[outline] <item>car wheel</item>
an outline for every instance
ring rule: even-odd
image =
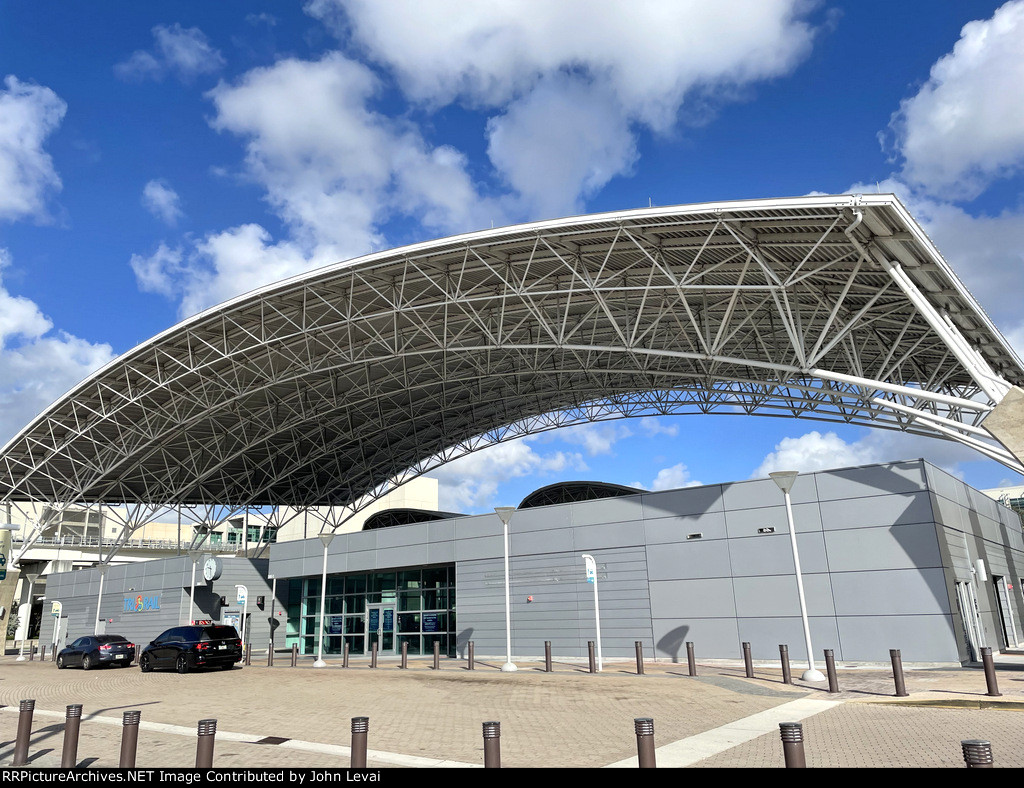
[[[140,660],[139,664],[141,672],[152,672],[152,666],[148,655],[143,655]]]
[[[82,666],[83,670],[88,671],[93,667],[93,663],[91,657],[87,654],[82,661]]]
[[[176,671],[180,674],[184,674],[189,671],[189,667],[187,657],[184,655],[180,655],[176,662]]]
[[[58,669],[65,669],[66,666],[65,661],[63,656],[58,656],[56,663]]]

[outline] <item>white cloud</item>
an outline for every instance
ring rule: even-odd
[[[659,435],[665,435],[671,437],[677,437],[679,429],[678,424],[668,423],[664,418],[654,417],[642,417],[639,421],[640,428],[647,436],[652,437]]]
[[[439,481],[439,505],[442,510],[471,512],[483,510],[492,504],[499,486],[510,479],[527,476],[541,476],[571,469],[579,471],[587,469],[579,453],[556,452],[551,454],[540,454],[531,447],[527,439],[523,438],[496,445],[453,460],[428,474]]]
[[[88,374],[113,358],[112,348],[106,344],[94,344],[63,332],[52,333],[53,322],[43,314],[35,303],[26,298],[13,295],[3,286],[2,271],[11,261],[6,250],[0,248],[0,446],[23,427],[38,413]]]
[[[637,125],[667,133],[681,115],[689,122],[705,122],[716,104],[735,99],[745,86],[791,72],[810,50],[814,32],[804,19],[812,5],[802,0],[763,0],[757,3],[728,0],[710,5],[692,0],[657,0],[627,5],[615,0],[572,0],[524,5],[497,0],[379,3],[368,0],[311,0],[306,11],[330,24],[345,41],[351,35],[373,58],[391,68],[408,98],[432,108],[460,101],[477,108],[504,110],[488,124],[489,153],[496,168],[520,195],[524,212],[546,217],[577,211],[583,200],[615,176],[628,174],[635,160]]]
[[[687,487],[701,486],[702,482],[693,480],[687,466],[681,462],[673,466],[659,470],[649,489],[653,491],[676,489]]]
[[[8,75],[4,80],[4,89],[0,91],[0,221],[27,218],[45,219],[45,200],[48,193],[61,189],[61,182],[55,170],[50,155],[43,150],[44,141],[60,124],[66,110],[66,104],[49,88],[19,81],[14,75]]]
[[[952,51],[934,63],[928,80],[914,96],[903,101],[889,124],[896,136],[896,146],[905,159],[903,178],[932,192],[971,198],[982,192],[993,180],[1018,172],[1024,163],[1024,101],[1020,100],[1024,76],[1024,2],[1016,0],[1000,7],[990,19],[973,21],[965,25]]]
[[[144,187],[142,197],[142,203],[146,209],[166,224],[173,226],[183,214],[180,207],[180,198],[176,191],[165,182],[161,180],[150,180]]]
[[[155,40],[153,51],[137,50],[125,61],[114,66],[114,71],[119,78],[131,81],[142,81],[148,79],[161,80],[169,73],[186,82],[202,74],[210,74],[218,71],[226,64],[222,54],[210,45],[204,33],[197,28],[184,28],[178,23],[169,26],[159,25],[151,29]]]
[[[631,437],[633,432],[626,424],[619,422],[600,422],[583,424],[562,428],[547,434],[540,439],[544,441],[559,440],[572,445],[578,445],[583,447],[588,456],[594,456],[611,454],[613,448],[618,441]]]

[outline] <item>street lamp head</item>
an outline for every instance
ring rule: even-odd
[[[329,546],[334,538],[336,534],[332,531],[330,532],[322,532],[317,535],[326,550]]]
[[[770,478],[775,482],[782,492],[789,493],[798,475],[798,471],[777,471],[769,474]]]
[[[516,507],[506,506],[496,507],[493,509],[503,524],[507,526],[513,514],[516,510]]]

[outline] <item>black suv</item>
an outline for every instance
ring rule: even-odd
[[[173,668],[179,673],[187,673],[191,668],[216,667],[227,670],[242,660],[242,646],[238,633],[233,626],[209,625],[205,626],[184,626],[172,628],[164,632],[142,650],[139,662],[141,670],[145,673],[157,668]]]
[[[56,660],[57,668],[62,669],[68,667],[81,666],[85,671],[103,665],[112,665],[127,666],[135,659],[136,646],[120,635],[104,635],[80,637],[60,651]]]

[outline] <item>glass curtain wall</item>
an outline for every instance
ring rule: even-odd
[[[326,613],[324,624],[324,653],[341,654],[346,641],[351,655],[367,654],[367,605],[394,605],[394,651],[400,654],[402,642],[408,643],[408,654],[433,654],[433,641],[439,640],[441,653],[451,655],[455,654],[455,566],[449,565],[368,573],[332,574],[327,576]],[[319,633],[321,581],[320,576],[289,580],[287,644],[298,643],[302,654],[316,654]]]

